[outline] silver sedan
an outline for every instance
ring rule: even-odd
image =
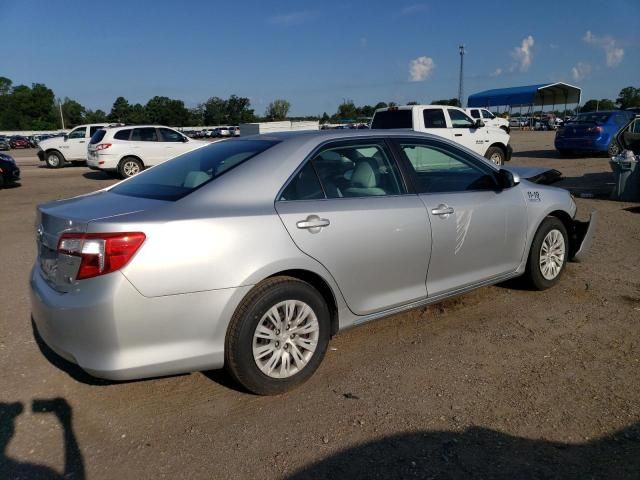
[[[514,169],[501,169],[463,147],[438,137],[407,131],[362,131],[284,133],[226,140],[183,155],[99,192],[39,206],[37,220],[37,259],[30,276],[33,319],[40,336],[58,354],[96,376],[122,380],[225,367],[243,387],[258,394],[277,394],[304,382],[319,367],[331,336],[340,330],[522,275],[533,288],[543,290],[556,284],[568,260],[581,258],[589,247],[594,223],[575,220],[576,206],[568,192],[521,178]]]

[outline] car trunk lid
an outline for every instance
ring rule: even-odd
[[[166,201],[138,198],[114,194],[107,191],[101,191],[92,194],[44,204],[38,206],[36,224],[36,237],[38,258],[37,262],[42,276],[53,288],[61,292],[71,291],[74,287],[76,275],[80,264],[80,257],[59,253],[57,248],[61,235],[68,232],[79,233],[86,233],[91,222],[103,219],[130,214],[166,205]]]

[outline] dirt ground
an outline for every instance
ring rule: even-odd
[[[296,479],[407,478],[580,478],[640,478],[640,205],[606,200],[612,177],[606,158],[555,158],[552,132],[513,132],[513,164],[553,166],[566,174],[562,184],[578,193],[594,194],[596,198],[576,199],[582,216],[599,209],[600,221],[590,258],[585,263],[569,265],[557,288],[535,293],[512,286],[486,287],[452,301],[380,320],[335,336],[322,366],[309,382],[291,393],[266,399],[239,391],[223,372],[215,371],[126,383],[109,383],[93,379],[51,355],[45,356],[32,336],[27,276],[35,257],[34,208],[37,203],[92,191],[114,181],[80,166],[56,170],[41,168],[33,150],[15,153],[23,176],[22,186],[0,191],[0,478],[174,478],[205,479],[292,478]]]

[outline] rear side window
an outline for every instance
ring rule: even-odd
[[[423,113],[425,128],[446,128],[446,123],[443,110],[441,109],[425,109]]]
[[[145,171],[111,189],[113,193],[130,196],[162,200],[175,201],[182,198],[242,163],[263,152],[279,142],[263,140],[230,140],[213,144],[187,153]]]
[[[480,118],[480,115],[478,110],[471,110],[470,113],[473,118],[478,119]]]
[[[161,136],[161,141],[166,142],[183,142],[183,136],[177,132],[173,130],[165,128],[161,128],[159,129]]]
[[[152,127],[147,127],[143,128],[134,128],[131,137],[131,141],[150,141],[154,142],[158,141],[157,133],[156,128]]]
[[[132,129],[124,129],[126,130],[121,130],[115,133],[114,135],[114,139],[121,140],[129,140]]]
[[[93,137],[94,133],[99,130],[105,127],[101,126],[92,126],[88,128],[90,129],[89,137]]]
[[[408,129],[412,128],[412,110],[406,109],[400,109],[396,110],[388,110],[376,112],[374,115],[371,127],[373,129]]]
[[[94,145],[97,144],[102,141],[106,133],[106,130],[102,129],[98,129],[92,136],[90,142],[90,144]]]

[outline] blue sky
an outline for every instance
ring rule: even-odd
[[[121,94],[131,102],[145,102],[156,94],[184,100],[191,107],[211,96],[227,97],[233,93],[251,98],[256,113],[263,113],[268,103],[277,97],[290,100],[293,115],[333,113],[344,97],[361,104],[374,104],[380,101],[427,101],[458,96],[458,45],[465,44],[465,95],[491,88],[562,81],[583,87],[583,102],[590,98],[615,98],[622,86],[640,86],[640,0],[577,1],[398,1],[224,1],[111,1],[105,2],[0,0],[0,75],[9,77],[17,84],[45,83],[60,97],[70,96],[89,108],[109,111],[114,99]]]

